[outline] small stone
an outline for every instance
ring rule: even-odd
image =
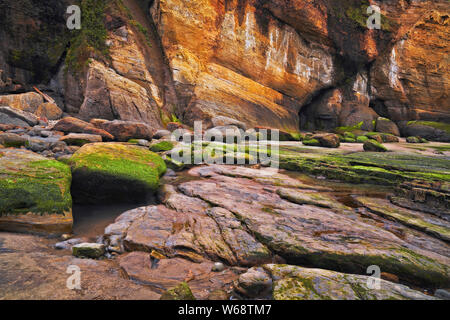
[[[118,254],[122,253],[122,251],[120,247],[118,246],[112,246],[108,247],[107,251],[111,253],[113,252],[118,253],[120,253]]]
[[[105,247],[103,244],[95,243],[82,243],[80,244],[74,245],[72,248],[72,252],[74,256],[84,258],[100,258],[105,252]]]
[[[254,267],[249,269],[246,273],[241,274],[235,286],[235,290],[246,297],[251,298],[264,297],[271,293],[273,281],[269,274],[261,268],[256,268]]]
[[[212,268],[212,271],[215,272],[220,272],[224,270],[225,268],[224,264],[220,262],[216,262]]]
[[[196,300],[189,286],[186,282],[182,282],[177,286],[173,288],[168,290],[161,295],[160,300]]]
[[[70,234],[63,234],[62,236],[61,234],[61,239],[64,240],[68,240],[72,238],[74,236]]]
[[[54,246],[55,249],[60,250],[70,250],[73,246],[84,242],[84,239],[76,238],[74,239],[70,239],[60,242],[56,243]]]

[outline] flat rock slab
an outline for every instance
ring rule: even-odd
[[[60,138],[59,140],[64,142],[69,145],[83,146],[84,144],[102,142],[102,138],[100,135],[86,134],[73,133],[68,135],[67,135]]]
[[[190,175],[204,177],[209,177],[215,175],[223,175],[233,177],[245,178],[252,179],[262,184],[276,186],[280,186],[323,191],[330,191],[330,189],[324,187],[305,184],[284,174],[279,173],[278,170],[271,168],[266,168],[256,169],[239,166],[215,165],[207,166],[193,168],[189,172]]]
[[[39,123],[39,119],[34,114],[17,109],[11,108],[3,105],[0,109],[0,124],[6,124],[24,127],[37,125]]]
[[[14,149],[2,149],[0,153],[0,230],[20,232],[51,233],[59,234],[70,233],[72,228],[72,199],[70,193],[71,174],[68,166],[59,162],[51,160],[29,151]]]
[[[155,260],[150,257],[149,253],[141,252],[133,252],[121,256],[119,259],[119,264],[129,278],[140,284],[146,285],[161,293],[176,286],[181,282],[186,281],[197,299],[206,299],[210,293],[216,290],[230,288],[233,281],[237,279],[239,274],[243,270],[228,268],[221,272],[211,272],[214,263],[210,261],[206,261],[201,263],[196,263],[179,258]]]
[[[447,242],[450,242],[450,222],[439,218],[433,215],[411,210],[394,205],[389,200],[383,199],[364,197],[357,197],[356,200],[362,205],[374,213],[390,219],[392,219],[403,224],[439,238]]]
[[[160,294],[146,286],[139,285],[123,277],[121,270],[115,261],[105,260],[80,259],[59,250],[52,249],[56,240],[27,234],[8,233],[2,232],[0,236],[0,267],[1,271],[0,284],[0,299],[9,300],[108,300],[126,300],[130,299],[143,300],[159,300]],[[78,266],[81,273],[81,290],[69,290],[67,286],[67,280],[75,271],[74,266]]]
[[[436,298],[426,295],[418,291],[410,289],[409,287],[379,279],[379,285],[371,280],[369,276],[348,274],[320,269],[312,269],[289,265],[276,265],[275,264],[262,266],[266,271],[270,273],[274,280],[273,289],[273,298],[277,300],[435,300]]]
[[[192,261],[202,262],[206,259],[212,259],[216,261],[225,261],[230,265],[253,265],[271,261],[272,254],[265,246],[253,238],[230,212],[220,208],[209,210],[203,209],[203,212],[170,210],[163,206],[153,206],[136,209],[144,213],[138,218],[129,222],[122,221],[116,222],[116,231],[121,226],[125,228],[122,234],[124,248],[128,251],[157,251],[168,257],[183,257]],[[114,226],[108,226],[109,231],[113,230]]]
[[[259,183],[245,179],[214,175],[210,178],[182,183],[178,188],[186,195],[199,198],[214,206],[221,207],[233,213],[260,242],[289,262],[355,273],[365,273],[367,267],[374,264],[379,265],[383,272],[396,274],[403,280],[435,286],[441,286],[450,282],[449,272],[450,258],[427,251],[406,242],[395,235],[374,224],[367,223],[359,215],[333,211],[315,206],[307,205],[299,205],[282,199],[276,194]]]
[[[293,189],[285,188],[281,188],[276,191],[278,195],[282,198],[291,202],[296,203],[302,205],[312,205],[325,208],[338,210],[350,212],[352,209],[342,204],[332,197],[323,193],[313,192],[302,190]]]

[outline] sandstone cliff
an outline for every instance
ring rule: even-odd
[[[0,93],[18,93],[31,90],[32,85],[36,85],[54,98],[65,111],[87,120],[97,118],[142,121],[159,128],[176,117],[189,126],[196,120],[202,120],[209,125],[212,117],[222,115],[242,121],[251,126],[268,126],[294,132],[303,129],[314,130],[356,125],[363,122],[363,129],[373,130],[373,120],[381,116],[399,123],[412,120],[450,121],[449,76],[449,1],[391,1],[271,0],[267,1],[251,0],[155,0],[149,1],[129,0],[97,1],[104,4],[100,13],[93,16],[104,25],[104,30],[93,30],[94,37],[105,31],[104,48],[97,51],[94,44],[84,51],[79,48],[85,44],[65,28],[65,10],[68,4],[63,1],[51,1],[32,10],[31,1],[6,1],[0,3],[0,35],[3,45],[0,51]],[[366,28],[367,7],[371,4],[380,6],[382,14],[380,31]],[[85,61],[78,70],[71,70],[74,52],[83,52],[75,58]],[[92,0],[82,0],[80,4],[84,10],[99,10]],[[96,25],[84,17],[83,24],[86,29]]]

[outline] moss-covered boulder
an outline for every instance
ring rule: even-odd
[[[368,132],[364,134],[364,135],[370,139],[375,140],[380,143],[384,143],[383,142],[382,134],[377,132]]]
[[[95,259],[99,258],[104,255],[105,251],[105,246],[104,244],[94,243],[83,243],[75,245],[72,248],[72,254],[77,257],[84,258],[90,258]]]
[[[450,124],[446,123],[427,121],[411,121],[405,124],[401,129],[404,136],[415,136],[419,137],[424,138],[431,141],[450,142]]]
[[[366,141],[363,146],[365,151],[372,152],[386,152],[387,150],[387,148],[380,143],[372,139],[370,139]]]
[[[369,138],[365,136],[358,136],[356,140],[357,143],[364,143],[369,140]]]
[[[378,132],[391,134],[395,136],[399,136],[400,132],[398,127],[394,122],[389,119],[381,117],[378,117],[375,123],[375,130]]]
[[[174,148],[174,144],[172,142],[168,141],[162,141],[160,142],[159,142],[150,146],[150,150],[154,152],[164,152],[172,150]]]
[[[75,153],[70,160],[72,168],[73,178],[72,191],[76,202],[85,203],[109,201],[118,202],[141,202],[151,198],[159,186],[159,178],[166,170],[166,166],[161,157],[145,148],[129,144],[115,143],[95,143],[84,146]]]
[[[3,149],[0,153],[0,230],[19,232],[27,232],[47,234],[59,234],[71,232],[72,226],[72,199],[70,193],[71,175],[70,168],[66,165],[57,161],[47,159],[30,151],[13,149]]]
[[[320,146],[320,142],[316,139],[306,139],[302,141],[303,145],[310,146]]]
[[[0,133],[0,144],[1,144],[8,148],[12,147],[13,148],[20,148],[21,146],[25,146],[27,143],[27,139],[19,135],[12,133]]]
[[[168,290],[161,295],[160,300],[196,300],[189,286],[186,282],[183,282],[173,288]]]
[[[360,275],[348,274],[320,269],[312,269],[289,265],[278,265],[272,264],[262,266],[266,271],[270,273],[275,280],[273,287],[273,298],[276,300],[433,300],[436,299],[406,286],[386,281],[381,279],[377,280],[366,275]]]
[[[411,136],[406,138],[407,143],[420,143],[420,139],[419,137]]]

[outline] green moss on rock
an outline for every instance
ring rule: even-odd
[[[445,131],[448,134],[450,134],[450,124],[448,123],[439,122],[427,121],[409,121],[407,124],[408,126],[413,125],[420,125],[432,127],[436,129]]]
[[[302,143],[307,146],[320,146],[320,142],[316,139],[306,139],[308,140],[303,140],[303,142]]]
[[[174,144],[172,142],[168,141],[162,141],[150,146],[150,150],[154,152],[163,152],[172,150],[174,148]]]
[[[182,282],[177,286],[173,288],[168,290],[161,295],[160,300],[196,300],[196,299],[191,290],[189,286],[186,282]]]
[[[80,201],[84,202],[88,199],[106,200],[107,199],[121,201],[141,201],[145,199],[147,195],[155,192],[159,186],[159,178],[166,170],[166,166],[162,158],[156,154],[144,148],[132,145],[117,143],[97,143],[84,146],[74,154],[70,160],[74,179],[73,186],[74,194],[80,197]]]
[[[71,210],[72,204],[72,200],[70,192],[71,174],[70,169],[67,165],[54,160],[49,160],[26,151],[18,150],[5,151],[5,157],[0,158],[0,216],[4,215],[34,213],[42,215],[45,214],[58,214],[63,215]]]

